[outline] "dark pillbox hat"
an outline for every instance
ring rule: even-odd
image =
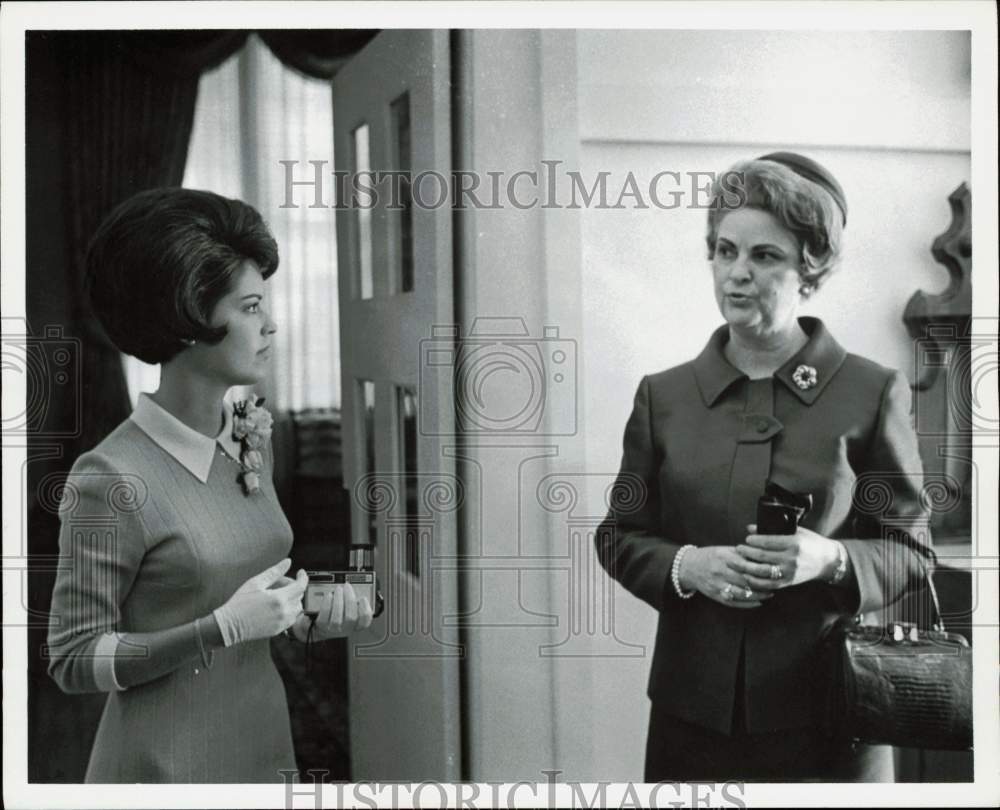
[[[846,196],[841,186],[831,173],[816,161],[802,155],[791,152],[775,152],[763,156],[757,159],[779,163],[804,178],[824,188],[833,198],[842,212],[844,226],[847,222],[847,205]]]

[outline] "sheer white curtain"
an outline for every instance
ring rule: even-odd
[[[268,381],[254,389],[274,408],[340,407],[340,365],[335,224],[333,209],[310,209],[311,189],[299,188],[293,200],[299,207],[281,208],[286,193],[283,160],[297,161],[295,179],[312,179],[311,160],[327,160],[326,171],[333,171],[333,129],[332,92],[329,82],[304,77],[283,65],[256,36],[251,36],[245,48],[217,69],[202,75],[183,185],[241,199],[256,207],[267,221],[278,243],[281,264],[268,283],[269,308],[278,326]],[[140,391],[156,390],[159,370],[125,357],[126,378],[134,401]],[[329,173],[323,180],[333,184]]]

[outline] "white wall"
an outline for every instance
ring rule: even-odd
[[[969,38],[963,32],[872,32],[582,31],[577,34],[581,173],[588,183],[601,171],[613,172],[607,183],[613,200],[630,170],[643,189],[658,171],[723,171],[736,161],[785,147],[803,152],[827,166],[844,185],[850,208],[843,268],[804,310],[824,319],[845,347],[885,364],[909,370],[911,348],[900,318],[908,298],[917,288],[940,291],[947,275],[929,254],[931,240],[951,222],[946,196],[969,175]],[[594,474],[618,470],[622,432],[640,376],[693,358],[721,319],[714,303],[705,251],[703,210],[589,210],[583,212],[583,381],[587,467]],[[655,613],[618,587],[616,625],[624,638],[649,644],[645,659],[601,659],[593,668],[592,712],[579,715],[579,733],[594,739],[592,779],[641,779],[648,704],[644,694],[655,627]]]
[[[508,435],[470,432],[461,446],[459,466],[470,500],[462,515],[461,550],[471,571],[462,578],[462,599],[469,614],[463,619],[462,639],[468,650],[463,662],[464,770],[473,781],[544,781],[543,770],[562,769],[566,779],[577,778],[592,760],[590,735],[579,728],[581,697],[592,692],[587,660],[549,656],[544,650],[560,641],[567,621],[567,529],[565,517],[544,510],[535,494],[538,484],[551,473],[568,474],[584,470],[580,437],[563,428],[576,403],[571,396],[549,396],[544,407],[545,422],[536,434]],[[529,170],[544,156],[553,153],[575,168],[579,144],[576,106],[575,35],[569,31],[474,30],[460,32],[457,61],[460,168],[480,172]],[[467,210],[456,220],[461,284],[455,296],[465,334],[479,318],[521,318],[530,336],[541,337],[547,326],[558,325],[563,339],[576,340],[581,332],[579,218],[574,211],[533,209],[521,212],[508,205],[501,210]],[[485,412],[509,417],[526,404],[524,376],[499,374],[484,394]]]

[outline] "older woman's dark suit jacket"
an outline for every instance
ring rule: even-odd
[[[745,730],[758,733],[817,724],[823,672],[817,671],[817,647],[823,631],[840,616],[879,609],[899,598],[907,587],[923,583],[922,554],[931,543],[920,497],[922,469],[910,416],[911,393],[904,375],[844,351],[817,318],[799,320],[810,337],[804,348],[770,379],[751,381],[723,357],[729,327],[719,328],[697,359],[642,379],[624,435],[624,455],[610,510],[595,539],[599,559],[611,576],[660,612],[648,694],[668,715],[724,733],[732,733],[736,693],[742,689]],[[857,580],[848,589],[815,581],[782,589],[759,609],[729,608],[699,594],[682,601],[673,590],[669,571],[680,546],[734,545],[743,542],[768,478],[793,491],[813,493],[814,506],[802,525],[845,543]],[[816,369],[816,385],[803,391],[792,378],[800,364]]]

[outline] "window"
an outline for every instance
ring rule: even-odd
[[[218,68],[202,76],[183,185],[242,199],[258,209],[273,232],[280,252],[280,267],[268,282],[269,307],[278,327],[268,379],[254,390],[273,408],[298,410],[311,407],[339,407],[341,403],[336,241],[333,207],[312,207],[315,192],[307,186],[295,186],[291,207],[285,207],[286,171],[291,170],[296,181],[313,179],[315,168],[309,161],[323,161],[324,201],[328,206],[334,168],[332,91],[329,82],[304,77],[283,65],[256,36],[251,36],[244,49]],[[125,357],[126,380],[134,403],[140,391],[154,391],[158,385],[159,369]],[[278,161],[294,161],[290,167]]]

